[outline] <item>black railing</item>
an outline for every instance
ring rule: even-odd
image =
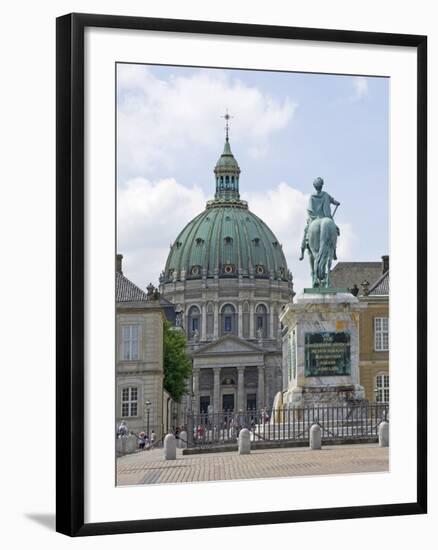
[[[348,440],[372,440],[378,437],[378,426],[384,420],[389,420],[389,407],[387,403],[356,403],[336,406],[290,407],[285,406],[280,408],[242,411],[226,411],[215,413],[187,414],[186,419],[187,438],[189,447],[216,445],[236,444],[240,429],[245,428],[251,430],[251,442],[273,442],[304,441],[308,440],[310,427],[314,424],[318,424],[321,428],[321,435],[323,440],[333,440],[337,439]]]

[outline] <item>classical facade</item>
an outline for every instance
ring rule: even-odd
[[[360,379],[365,391],[366,398],[370,401],[389,402],[390,383],[389,362],[389,264],[386,271],[371,285],[364,289],[363,294],[359,296],[360,301],[367,304],[367,308],[362,312],[360,342],[361,347],[360,360]]]
[[[150,288],[147,294],[122,274],[122,256],[118,254],[116,262],[116,425],[125,420],[130,431],[134,433],[155,431],[157,439],[173,427],[176,405],[163,388],[163,323],[166,317],[166,311],[172,318],[168,301],[164,301]]]
[[[381,262],[339,262],[331,272],[333,286],[349,288],[351,292],[357,296],[360,302],[368,306],[360,311],[360,382],[365,391],[365,398],[370,401],[389,402],[389,385],[390,381],[389,364],[389,256],[384,255]]]
[[[283,305],[291,301],[293,296],[292,276],[289,272],[281,244],[266,224],[249,210],[247,202],[241,200],[239,192],[240,168],[231,151],[227,130],[224,149],[214,169],[215,179],[215,198],[207,202],[205,210],[188,223],[177,236],[171,247],[164,270],[160,277],[160,293],[174,304],[178,316],[177,323],[184,327],[193,361],[192,402],[187,404],[197,412],[249,409],[271,406],[275,395],[282,388],[281,349],[279,314]]]

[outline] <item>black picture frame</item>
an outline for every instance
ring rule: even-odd
[[[424,514],[427,510],[427,289],[427,207],[426,171],[427,159],[427,36],[216,22],[73,13],[57,18],[56,67],[56,88],[57,148],[56,152],[57,206],[57,370],[56,375],[57,407],[57,467],[56,530],[70,536],[79,536],[264,524],[415,514]],[[207,516],[169,518],[86,524],[84,520],[84,241],[84,31],[88,27],[147,30],[281,39],[413,47],[417,53],[417,236],[417,273],[418,279],[417,346],[417,497],[415,502],[394,504]]]

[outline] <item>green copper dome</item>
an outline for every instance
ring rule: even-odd
[[[208,201],[205,210],[186,225],[172,245],[161,281],[166,282],[189,279],[206,278],[227,278],[231,277],[276,279],[287,281],[289,276],[286,262],[281,245],[273,233],[265,223],[248,209],[248,204],[240,199],[239,190],[240,168],[232,153],[227,135],[223,153],[219,159],[214,170],[216,178],[216,191],[214,200]]]

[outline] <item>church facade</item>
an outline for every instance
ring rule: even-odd
[[[188,223],[175,238],[160,278],[160,294],[173,303],[178,316],[177,323],[184,327],[193,364],[193,375],[186,407],[198,413],[259,409],[272,404],[275,396],[283,387],[281,339],[279,314],[283,306],[293,299],[293,283],[281,245],[274,234],[264,222],[249,210],[248,203],[239,198],[240,168],[230,148],[228,126],[224,149],[214,169],[215,179],[215,194],[213,199],[207,202],[205,210]]]

